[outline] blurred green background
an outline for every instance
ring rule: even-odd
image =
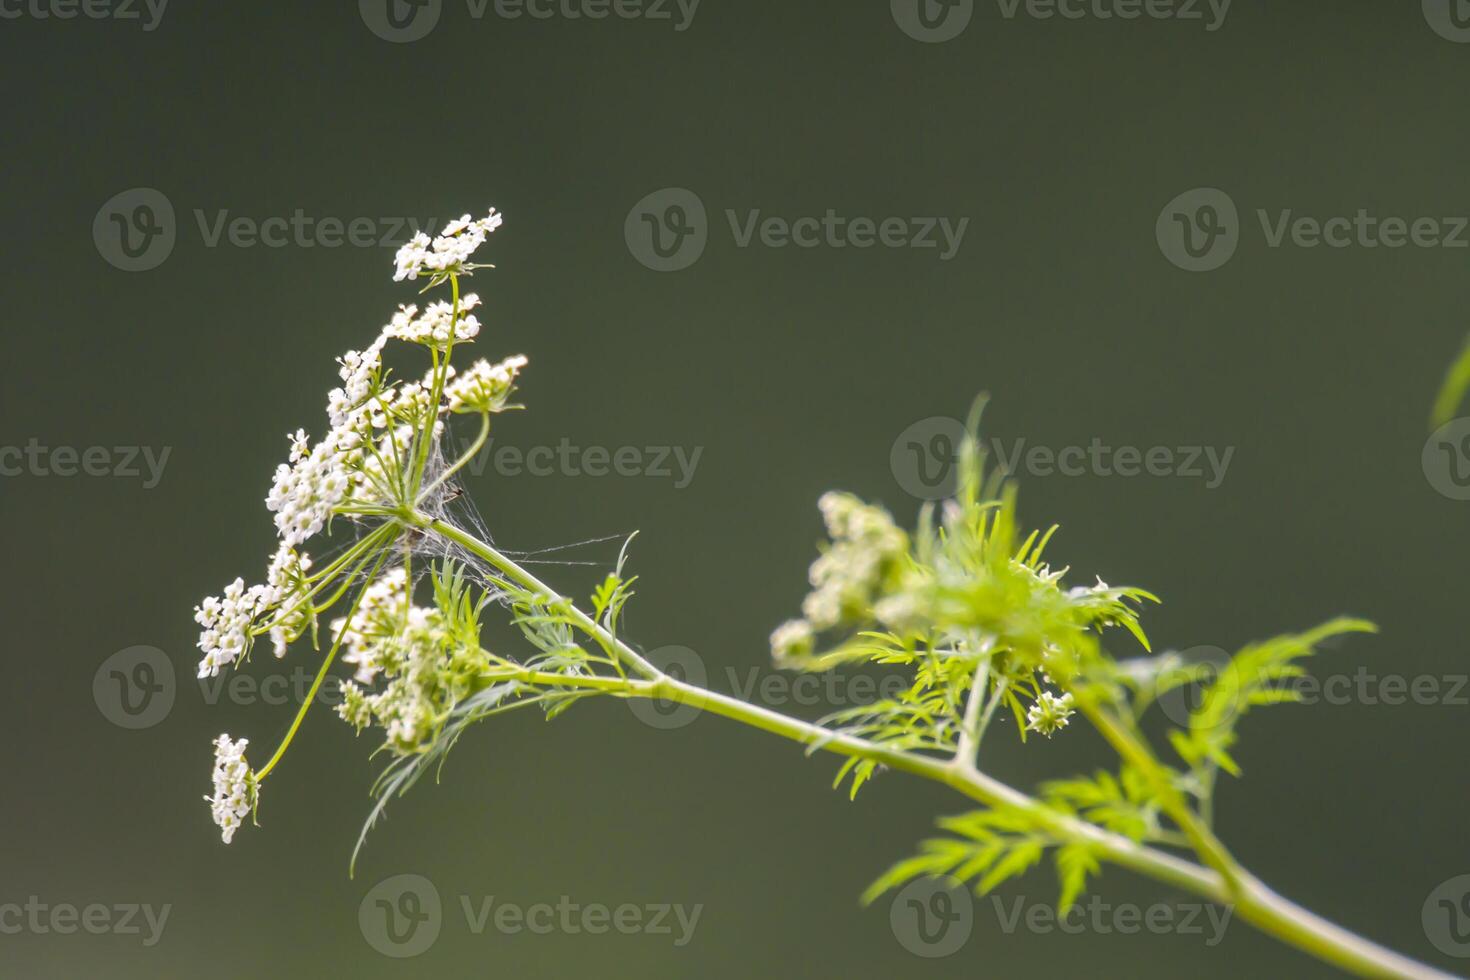
[[[208,703],[195,683],[193,604],[237,575],[259,577],[274,543],[262,497],[294,427],[317,425],[338,352],[365,344],[412,287],[390,282],[392,248],[210,245],[195,215],[446,218],[499,206],[508,221],[486,247],[484,354],[527,353],[526,412],[502,420],[498,444],[703,448],[694,478],[482,475],[467,482],[499,543],[528,551],[641,529],[631,553],[640,588],[626,625],[640,646],[696,649],[719,689],[766,669],[768,630],[796,610],[819,531],[815,498],[836,486],[882,501],[907,522],[919,507],[889,464],[895,438],[919,419],[962,415],[979,390],[992,393],[986,431],[1009,444],[1235,447],[1226,479],[1025,476],[1021,508],[1030,522],[1064,525],[1051,553],[1080,581],[1136,582],[1164,597],[1144,619],[1157,648],[1226,647],[1352,612],[1382,625],[1317,662],[1318,672],[1464,676],[1465,503],[1438,493],[1420,466],[1430,398],[1465,329],[1465,248],[1271,247],[1255,215],[1442,217],[1470,214],[1463,102],[1470,46],[1439,35],[1417,3],[1236,3],[1217,31],[1198,20],[1011,17],[983,2],[957,37],[929,44],[904,34],[887,3],[700,3],[693,18],[505,18],[449,1],[426,37],[395,44],[369,30],[373,5],[173,2],[159,21],[44,17],[14,5],[0,23],[5,327],[0,445],[171,447],[162,479],[21,474],[0,479],[7,576],[0,903],[146,903],[173,908],[156,946],[135,935],[0,933],[0,974],[9,977],[892,977],[1334,975],[1237,922],[1213,948],[1197,935],[1005,933],[989,899],[975,902],[972,935],[954,956],[922,959],[895,939],[887,899],[861,910],[860,890],[964,801],[935,787],[888,774],[851,803],[828,788],[835,762],[712,717],[658,731],[615,702],[584,704],[549,726],[528,712],[483,725],[371,835],[355,881],[346,868],[377,765],[343,723],[318,710],[263,796],[262,823],[223,847],[204,806],[214,734],[247,735],[260,762],[289,723],[292,705]],[[1426,895],[1469,868],[1465,705],[1353,701],[1253,714],[1239,753],[1246,777],[1221,787],[1219,826],[1242,860],[1290,897],[1394,947],[1459,972],[1420,925]],[[968,217],[960,249],[739,247],[724,214],[817,215]],[[692,937],[472,932],[458,898],[526,904],[702,903]],[[404,872],[428,877],[446,905],[441,935],[419,958],[383,957],[363,937],[358,907],[375,882]],[[1238,250],[1214,272],[1183,272],[1162,254],[1154,224],[1170,199],[1197,186],[1224,189],[1240,210]],[[659,274],[635,260],[623,230],[635,202],[668,186],[691,189],[707,209],[708,247],[688,269]],[[176,210],[174,249],[156,268],[125,273],[103,259],[92,226],[105,201],[133,187],[156,188]],[[177,674],[168,716],[139,731],[113,725],[93,694],[94,675],[114,652],[141,645],[162,650]],[[1108,761],[1084,731],[1022,750],[1005,727],[986,744],[989,770],[1020,786]],[[1111,903],[1186,900],[1111,867],[1099,891]],[[1004,901],[1054,902],[1049,866],[1004,889]],[[581,595],[595,570],[548,564],[544,575]],[[262,651],[251,669],[260,677],[313,666],[304,651],[279,664]],[[615,540],[557,556],[610,564]]]

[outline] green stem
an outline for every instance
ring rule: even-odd
[[[1217,872],[1061,813],[970,766],[888,749],[666,676],[648,686],[651,696],[691,705],[803,744],[841,755],[873,760],[894,769],[936,781],[988,806],[1022,809],[1062,839],[1085,843],[1111,862],[1222,904],[1234,906],[1241,918],[1290,945],[1361,977],[1442,980],[1453,976],[1381,947],[1287,900],[1235,864],[1233,883]]]
[[[572,621],[587,634],[594,637],[642,676],[646,678],[655,679],[664,676],[656,667],[594,620],[529,572],[494,548],[476,537],[452,525],[418,512],[400,513],[400,519],[411,526],[439,534],[489,563],[508,578],[527,590],[544,596],[563,605]]]
[[[442,473],[428,486],[421,490],[415,503],[416,507],[422,504],[430,492],[440,486],[470,461],[480,450],[484,445],[488,437],[490,429],[490,415],[486,411],[482,416],[482,425],[477,437],[465,453],[452,465]]]
[[[992,695],[981,717],[976,733],[976,741],[977,747],[981,743],[995,713],[1004,698],[1009,682],[1004,676],[994,683]]]
[[[791,740],[811,749],[864,759],[945,785],[982,804],[1022,811],[1060,840],[1085,844],[1106,860],[1218,903],[1234,906],[1241,918],[1290,945],[1358,976],[1407,980],[1451,980],[1451,975],[1417,962],[1359,936],[1283,898],[1238,865],[1186,805],[1179,814],[1169,810],[1205,858],[1223,868],[1206,867],[1138,842],[1057,810],[989,776],[963,757],[946,759],[899,750],[822,727],[664,674],[568,601],[490,545],[464,531],[418,513],[404,513],[399,518],[413,526],[438,533],[486,561],[521,586],[563,606],[577,626],[617,651],[645,679],[637,680],[562,675],[528,670],[516,673],[529,683],[592,688],[626,696],[649,697],[688,705]],[[1140,763],[1134,738],[1102,711],[1088,713],[1125,760],[1139,762],[1149,774],[1158,768],[1150,752]]]
[[[421,433],[416,447],[411,479],[408,492],[418,499],[418,492],[426,467],[433,435],[434,421],[437,417],[439,403],[442,397],[444,382],[450,366],[460,310],[460,290],[457,276],[452,273],[449,277],[452,295],[451,317],[446,345],[441,363],[438,350],[434,345],[433,336],[429,338],[433,367],[429,406],[429,419]]]
[[[342,643],[352,619],[360,605],[364,594],[387,559],[389,550],[385,547],[355,598],[342,629],[321,664],[310,688],[295,716],[289,729],[275,753],[265,765],[254,774],[255,783],[260,784],[279,762],[284,755],[300,727],[309,708],[313,702]]]
[[[1192,808],[1152,752],[1132,728],[1121,722],[1085,692],[1074,692],[1078,706],[1123,760],[1149,780],[1167,813],[1189,840],[1192,847],[1204,863],[1218,872],[1232,885],[1242,882],[1246,874],[1223,844]]]
[[[973,677],[962,721],[958,744],[954,756],[955,761],[960,764],[974,764],[981,733],[981,715],[988,691],[991,655],[987,652],[981,658]]]

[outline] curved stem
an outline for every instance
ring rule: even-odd
[[[821,751],[870,760],[890,768],[941,783],[978,802],[1023,811],[1062,840],[1085,843],[1108,861],[1219,903],[1234,906],[1243,919],[1288,944],[1360,977],[1441,980],[1452,976],[1373,943],[1283,898],[1242,868],[1185,805],[1181,827],[1208,862],[1220,867],[1206,867],[1135,841],[1059,811],[986,774],[961,755],[949,760],[898,750],[785,715],[765,707],[702,688],[663,673],[567,600],[493,547],[468,533],[415,511],[399,515],[405,523],[440,534],[484,560],[518,584],[563,605],[576,625],[615,651],[645,679],[637,680],[569,676],[527,670],[519,679],[535,683],[588,687],[629,696],[664,699],[699,708]],[[1123,758],[1133,762],[1143,749],[1104,712],[1088,713]]]
[[[421,490],[416,501],[415,506],[422,504],[429,494],[449,479],[472,459],[480,450],[487,440],[490,429],[490,414],[486,411],[482,416],[482,424],[478,436],[464,454],[441,474],[430,484]]]
[[[1061,813],[972,767],[888,749],[666,676],[652,685],[654,696],[688,704],[825,751],[871,759],[892,768],[944,784],[981,803],[1024,810],[1059,836],[1089,844],[1109,861],[1222,904],[1234,906],[1242,918],[1268,934],[1360,977],[1442,980],[1452,976],[1373,943],[1285,899],[1232,862],[1233,877],[1229,881],[1223,874]]]
[[[1085,692],[1074,692],[1079,708],[1125,762],[1132,766],[1149,780],[1162,801],[1165,810],[1189,840],[1193,849],[1206,864],[1221,874],[1232,887],[1242,887],[1245,873],[1223,844],[1189,805],[1152,753],[1133,730],[1122,723]]]
[[[358,593],[347,616],[347,620],[320,666],[314,680],[281,743],[272,757],[253,777],[257,784],[263,782],[284,755],[301,725],[322,684],[347,632],[347,628],[360,605],[367,585]],[[370,584],[386,560],[388,553],[386,547],[378,558],[366,581]]]
[[[437,533],[489,563],[508,578],[527,590],[543,595],[564,605],[569,616],[583,631],[596,638],[643,677],[653,679],[664,676],[661,671],[622,641],[611,634],[604,627],[522,567],[485,542],[453,525],[417,512],[400,513],[400,519],[411,526]]]

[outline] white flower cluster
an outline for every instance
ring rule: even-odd
[[[1062,728],[1066,727],[1073,713],[1073,697],[1071,693],[1065,693],[1059,696],[1044,690],[1027,711],[1027,728],[1049,737]]]
[[[449,411],[459,413],[499,412],[505,408],[514,389],[514,383],[520,370],[528,364],[527,358],[518,354],[493,365],[484,359],[477,360],[471,367],[445,388]]]
[[[223,841],[228,844],[246,816],[255,804],[256,791],[252,775],[244,756],[248,739],[231,740],[227,734],[221,734],[215,741],[215,756],[213,776],[214,794],[205,798],[211,805],[214,822],[220,827]]]
[[[394,637],[407,609],[414,609],[409,605],[406,569],[400,566],[386,572],[364,589],[356,614],[350,623],[343,617],[332,622],[333,636],[342,638],[343,663],[356,666],[355,679],[360,684],[371,684],[384,667],[380,659],[384,642]]]
[[[800,619],[785,622],[776,628],[769,637],[773,656],[778,662],[811,654],[815,643],[815,632],[810,622]]]
[[[283,541],[294,546],[320,532],[338,508],[347,503],[391,503],[398,491],[400,474],[396,470],[406,464],[418,433],[432,425],[432,437],[440,436],[443,424],[432,405],[433,369],[421,381],[383,386],[381,355],[387,329],[365,352],[350,351],[340,359],[343,386],[330,392],[328,412],[332,427],[323,439],[307,451],[303,431],[293,435],[290,461],[279,466],[266,501]],[[446,377],[453,377],[453,368],[445,368]]]
[[[321,531],[334,512],[364,480],[357,471],[364,458],[364,445],[372,436],[367,424],[375,397],[380,395],[381,355],[387,338],[380,335],[365,351],[349,351],[339,359],[339,376],[344,384],[328,393],[328,414],[332,428],[322,440],[312,447],[303,429],[292,435],[289,461],[279,465],[265,502],[274,515],[278,532],[282,540],[293,547]]]
[[[430,303],[420,314],[416,305],[401,306],[383,332],[385,336],[409,342],[424,344],[443,350],[449,345],[452,330],[454,344],[472,341],[479,334],[481,326],[477,318],[470,312],[481,304],[478,294],[470,293],[460,298],[458,319],[451,303],[442,300]]]
[[[502,224],[504,218],[492,208],[484,219],[472,220],[468,213],[447,225],[439,235],[431,240],[427,234],[419,232],[397,252],[394,280],[415,279],[422,274],[440,275],[470,271],[469,258],[488,236]]]
[[[338,359],[340,377],[344,385],[329,392],[328,411],[330,424],[334,429],[346,425],[375,392],[382,368],[381,356],[388,337],[381,333],[379,337],[363,351],[348,351]]]
[[[411,753],[431,739],[446,712],[469,692],[469,686],[483,671],[486,661],[478,647],[458,643],[441,610],[411,605],[407,573],[400,567],[388,572],[366,589],[356,617],[350,625],[343,619],[333,623],[334,634],[341,634],[345,661],[357,668],[354,680],[343,684],[343,698],[337,713],[360,731],[375,722],[383,728],[389,745],[398,753]],[[371,694],[361,685],[370,685],[380,678],[385,682],[381,690]]]
[[[294,546],[313,536],[322,529],[335,510],[345,500],[352,485],[349,469],[344,465],[343,448],[339,440],[330,436],[292,463],[278,466],[272,486],[266,498],[267,508],[274,513],[279,535],[286,544]]]
[[[336,513],[359,515],[400,505],[414,493],[427,457],[423,440],[442,435],[442,387],[454,380],[454,369],[441,357],[421,381],[389,382],[382,355],[390,338],[425,345],[439,351],[477,337],[482,326],[472,312],[481,304],[478,295],[467,294],[456,307],[443,301],[401,308],[369,346],[338,358],[340,384],[327,395],[328,433],[315,443],[303,428],[290,434],[287,461],[277,467],[266,500],[281,541],[263,584],[249,586],[239,577],[218,596],[206,597],[194,611],[201,629],[199,677],[213,676],[248,655],[255,636],[269,634],[276,657],[317,624],[312,592],[311,560],[296,547],[325,528]],[[353,685],[345,712],[362,724],[375,719],[387,727],[395,749],[409,751],[425,739],[482,670],[485,656],[476,643],[456,639],[442,611],[413,608],[406,574],[399,568],[371,586],[351,627],[337,622],[360,685],[386,678],[387,688],[369,696]],[[430,274],[434,284],[476,268],[470,256],[504,220],[493,208],[485,218],[452,221],[434,240],[421,234],[398,252],[396,280]],[[256,782],[244,760],[245,741],[222,736],[216,742],[213,812],[227,842],[255,802]],[[459,399],[504,400],[525,358],[513,358],[493,368],[477,366],[461,384]]]
[[[802,602],[803,617],[781,624],[770,637],[773,657],[779,661],[811,654],[817,633],[845,622],[862,620],[874,615],[874,603],[889,601],[878,598],[908,547],[908,538],[883,508],[864,503],[854,495],[829,491],[818,500],[831,543],[808,570],[812,590]]]
[[[200,678],[217,675],[219,671],[244,655],[252,643],[252,629],[258,617],[269,610],[274,591],[268,585],[254,585],[247,589],[242,578],[236,578],[224,591],[223,596],[208,596],[195,610],[195,621],[203,628],[197,645],[205,654],[199,665],[198,674]]]
[[[269,629],[274,654],[278,659],[284,657],[290,644],[302,635],[310,626],[313,618],[309,586],[306,579],[312,563],[309,555],[299,554],[290,546],[283,543],[272,560],[267,575],[267,587],[271,590],[270,605],[281,612]]]
[[[868,505],[850,494],[827,492],[818,502],[833,544],[811,566],[808,577],[813,590],[802,603],[804,618],[817,630],[828,629],[846,618],[864,615],[886,570],[907,549],[907,537],[894,523],[890,515],[882,508]]]
[[[198,667],[198,678],[213,676],[248,653],[254,638],[257,621],[277,608],[286,610],[269,629],[277,657],[283,656],[289,643],[301,635],[310,624],[311,608],[307,599],[306,571],[312,566],[309,556],[299,554],[284,542],[270,562],[266,584],[245,587],[242,577],[228,585],[221,596],[208,596],[195,609],[195,620],[202,628],[198,644],[204,655]]]

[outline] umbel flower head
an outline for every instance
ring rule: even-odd
[[[1067,725],[1073,713],[1073,696],[1070,692],[1058,696],[1049,691],[1042,691],[1037,699],[1030,707],[1027,714],[1027,728],[1038,732],[1048,738]]]
[[[483,327],[473,312],[482,304],[476,293],[460,295],[458,277],[488,266],[471,261],[475,252],[504,219],[494,208],[482,219],[464,216],[448,224],[436,238],[419,233],[395,257],[395,280],[430,278],[429,287],[452,283],[452,297],[418,306],[402,305],[367,347],[347,351],[337,360],[338,385],[327,394],[325,434],[315,441],[304,427],[289,435],[286,460],[277,467],[265,501],[280,541],[261,585],[237,578],[218,596],[206,597],[194,611],[201,630],[199,677],[213,676],[246,660],[256,638],[266,635],[277,658],[305,635],[317,643],[319,616],[351,595],[351,612],[332,621],[330,663],[341,647],[358,674],[341,713],[358,726],[381,724],[394,751],[409,752],[426,739],[465,690],[482,650],[438,611],[412,605],[413,581],[394,543],[404,531],[402,520],[452,474],[437,453],[447,413],[482,415],[487,433],[490,415],[507,409],[517,374],[528,362],[520,355],[492,364],[481,359],[458,377],[450,362],[454,347],[476,340]],[[258,787],[281,753],[259,773],[252,773],[242,757],[246,741],[221,736],[215,743],[213,814],[227,843],[257,800]],[[384,365],[384,351],[391,340],[423,348],[432,364],[422,379],[400,380]],[[334,522],[346,523],[354,539],[318,571],[301,546],[319,534],[330,533]]]
[[[215,755],[213,777],[214,794],[204,798],[210,803],[214,821],[221,829],[223,842],[229,843],[245,817],[253,808],[255,801],[255,781],[243,754],[248,743],[247,739],[233,740],[226,734],[221,734],[215,741]]]
[[[442,351],[449,345],[452,337],[455,344],[469,342],[479,335],[481,326],[477,318],[468,312],[480,306],[478,294],[470,293],[460,298],[457,316],[453,304],[442,300],[430,303],[421,314],[415,305],[402,305],[384,330],[385,336],[405,341],[433,346]]]
[[[524,356],[516,355],[493,365],[483,359],[477,361],[463,374],[457,377],[446,389],[449,411],[457,414],[499,412],[508,407],[517,374],[528,362]]]
[[[468,213],[447,225],[438,237],[432,239],[420,231],[397,254],[394,281],[413,280],[424,274],[431,274],[437,282],[451,274],[465,274],[480,266],[471,265],[468,260],[490,234],[502,224],[504,218],[492,208],[485,218],[473,221]]]

